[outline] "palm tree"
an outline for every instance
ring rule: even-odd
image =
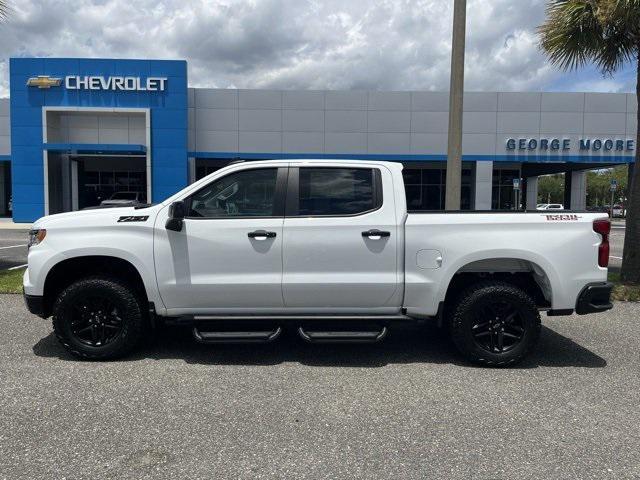
[[[572,70],[580,68],[592,62],[605,75],[612,75],[628,64],[635,65],[637,74],[636,81],[637,99],[640,100],[640,0],[548,0],[546,9],[547,19],[538,29],[541,40],[541,48],[546,52],[551,63],[565,70]],[[640,108],[638,108],[638,135],[636,143],[635,167],[632,172],[628,198],[629,202],[621,276],[621,280],[632,283],[640,283],[640,144]]]
[[[6,18],[7,17],[8,9],[8,5],[4,0],[0,0],[0,20],[2,20]]]

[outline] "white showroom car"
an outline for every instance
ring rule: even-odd
[[[114,193],[109,199],[101,200],[100,206],[132,206],[139,205],[144,203],[144,194],[140,192],[128,191],[122,191]]]
[[[551,203],[553,204],[538,204],[536,209],[539,210],[564,210],[564,206],[561,204],[555,204]]]

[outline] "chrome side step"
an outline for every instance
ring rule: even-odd
[[[379,330],[309,330],[302,327],[298,327],[298,334],[306,341],[312,343],[373,343],[378,342],[385,338],[388,331],[385,325]]]
[[[271,330],[264,331],[260,330],[253,331],[249,330],[243,331],[219,330],[200,330],[197,326],[193,326],[193,332],[194,338],[200,343],[210,344],[215,343],[267,343],[276,339],[282,333],[282,328],[278,326]]]

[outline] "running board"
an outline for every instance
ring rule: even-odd
[[[351,330],[308,330],[303,327],[298,327],[298,332],[301,337],[308,342],[313,343],[373,343],[381,341],[387,334],[387,327],[383,326],[380,330],[365,330],[361,331]]]
[[[225,330],[213,331],[202,331],[197,326],[193,326],[193,332],[194,338],[200,343],[210,344],[215,343],[267,343],[273,341],[281,334],[282,328],[279,326],[272,330],[264,331],[229,331]]]
[[[410,321],[416,321],[413,318],[405,315],[317,315],[294,314],[290,315],[195,315],[191,317],[181,317],[184,318],[190,318],[194,321],[261,321],[266,320],[282,322],[333,321],[364,321],[387,322]]]

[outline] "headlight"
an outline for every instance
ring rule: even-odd
[[[28,248],[32,246],[40,244],[44,239],[47,233],[46,229],[34,229],[29,231]]]

